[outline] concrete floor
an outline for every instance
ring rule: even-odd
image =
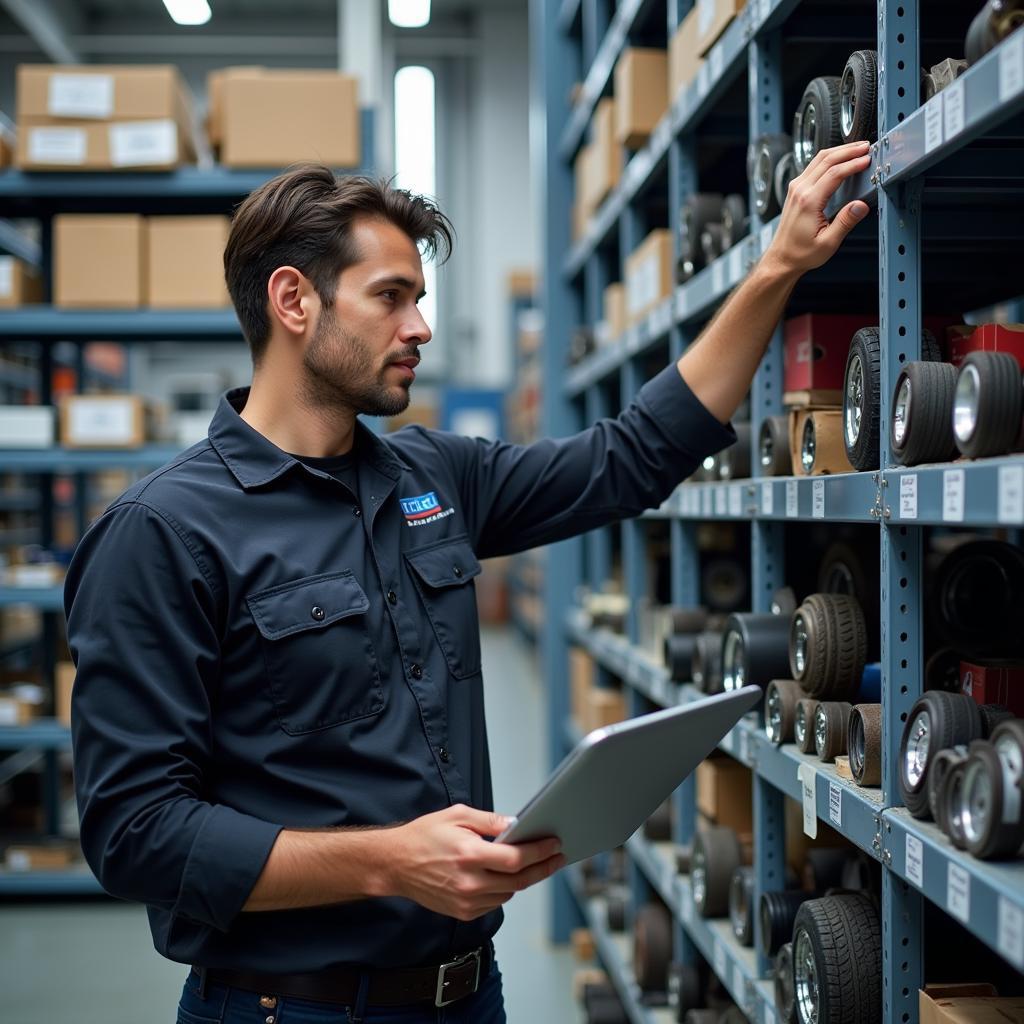
[[[104,900],[73,903],[0,904],[0,1019],[6,1024],[133,1024],[173,1020],[185,969],[162,958],[153,949],[143,908]],[[532,651],[509,629],[487,629],[482,636],[489,731],[497,808],[504,813],[516,813],[547,775],[545,707],[539,674]],[[548,883],[520,894],[507,907],[506,923],[496,939],[497,955],[504,977],[509,1024],[562,1024],[579,1019],[571,998],[571,980],[575,964],[569,951],[547,943]]]

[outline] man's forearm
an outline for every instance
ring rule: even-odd
[[[688,348],[677,364],[680,373],[697,398],[722,423],[728,422],[744,398],[770,339],[782,315],[799,275],[762,260],[720,309],[693,345]]]
[[[388,895],[387,877],[383,867],[387,860],[388,829],[341,829],[333,831],[285,831],[280,832],[259,878],[243,908],[245,912],[293,909],[338,903]]]

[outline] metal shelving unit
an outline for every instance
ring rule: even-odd
[[[899,805],[894,756],[905,715],[922,689],[923,527],[1017,528],[1024,524],[1024,458],[1017,456],[906,468],[895,467],[888,451],[889,403],[883,397],[881,471],[830,476],[759,479],[737,481],[681,484],[662,507],[618,528],[621,580],[628,595],[647,596],[644,535],[661,521],[669,525],[671,603],[699,604],[696,529],[703,522],[732,522],[750,531],[752,611],[767,611],[771,591],[784,584],[784,523],[856,524],[877,530],[880,551],[884,773],[881,787],[861,789],[791,744],[776,749],[751,715],[719,745],[754,770],[755,893],[783,887],[768,850],[782,863],[783,795],[794,798],[882,865],[883,1018],[887,1024],[917,1021],[917,991],[924,979],[924,899],[939,906],[1017,969],[1024,969],[1024,862],[989,865],[956,850],[935,826],[915,821]],[[661,17],[669,39],[693,0],[619,3],[612,14],[601,0],[534,0],[537,62],[543,74],[539,98],[547,111],[544,154],[546,233],[544,240],[545,379],[564,383],[545,392],[545,434],[566,434],[628,402],[652,370],[676,359],[771,243],[779,221],[753,222],[749,236],[658,304],[642,321],[566,371],[566,351],[556,341],[600,317],[601,294],[649,227],[674,227],[681,200],[698,189],[701,132],[745,72],[747,79],[747,135],[788,130],[793,87],[782,61],[787,29],[815,0],[750,0],[708,54],[695,80],[682,87],[644,146],[625,161],[620,179],[574,243],[569,236],[574,160],[599,99],[610,92],[614,62],[627,44],[652,45],[650,22]],[[832,207],[862,197],[877,211],[877,233],[857,255],[859,284],[878,283],[883,396],[889,396],[902,363],[918,358],[923,291],[942,259],[925,254],[929,209],[921,190],[929,182],[946,198],[943,240],[981,237],[949,211],[948,198],[970,190],[974,202],[1020,187],[1020,115],[1024,107],[1024,30],[1012,35],[931,100],[917,106],[921,45],[932,12],[917,1],[865,3],[830,12],[830,43],[838,49],[843,38],[876,39],[880,65],[888,69],[879,87],[879,135],[868,170],[845,185]],[[579,736],[569,717],[567,648],[575,644],[591,652],[604,679],[622,679],[631,712],[697,699],[692,686],[676,684],[640,647],[635,614],[624,637],[592,628],[580,611],[548,615],[541,644],[549,690],[551,758],[556,764]],[[735,946],[727,927],[695,919],[685,876],[676,876],[672,859],[637,834],[627,844],[634,904],[658,893],[677,917],[676,959],[704,955],[754,1021],[774,1020],[774,1001],[764,981],[768,963]],[[605,583],[612,568],[612,528],[549,549],[545,607],[571,610],[576,587]],[[751,390],[751,422],[782,411],[782,337],[777,331]],[[562,940],[588,907],[571,884],[556,889],[551,933]],[[696,796],[692,778],[675,795],[677,843],[693,836]],[[602,956],[624,999],[634,983],[624,958]],[[1015,299],[1013,284],[991,276],[989,293],[977,306]],[[566,104],[574,77],[584,82],[571,111]],[[964,281],[985,269],[962,265]]]

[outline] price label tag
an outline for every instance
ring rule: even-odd
[[[999,523],[1016,524],[1024,522],[1024,466],[1004,466],[999,469],[998,486],[998,501],[997,518]]]
[[[724,68],[724,49],[720,44],[716,44],[713,48],[710,54],[710,58],[711,76],[713,81],[717,82],[722,75]]]
[[[1000,48],[999,63],[999,96],[1000,102],[1006,102],[1024,90],[1024,35],[1015,31]]]
[[[925,152],[929,153],[940,146],[943,141],[943,114],[942,103],[943,97],[942,93],[938,93],[929,100],[924,106],[925,114]]]
[[[965,473],[963,469],[945,470],[943,476],[943,510],[942,517],[944,522],[962,522],[964,518],[965,496]]]
[[[715,971],[720,979],[725,980],[727,972],[727,956],[725,946],[720,942],[716,942],[714,953],[714,965]]]
[[[48,115],[57,118],[75,118],[106,119],[114,114],[114,76],[103,74],[74,74],[58,73],[50,76],[48,83]]]
[[[917,474],[903,474],[900,479],[900,519],[917,519],[917,487],[918,479]]]
[[[768,517],[773,516],[773,486],[771,482],[762,483],[761,505],[762,515]]]
[[[725,486],[715,488],[714,495],[714,509],[716,516],[723,516],[727,514],[728,506],[728,501],[727,490]]]
[[[710,487],[706,487],[702,493],[702,514],[706,517],[710,517],[712,514],[712,498],[713,500],[712,490]]]
[[[949,862],[947,877],[947,910],[955,917],[965,923],[969,922],[970,914],[970,876],[966,870],[953,862]]]
[[[719,296],[726,289],[725,272],[726,272],[725,261],[720,258],[712,262],[712,286],[715,296]]]
[[[1011,903],[1004,897],[1000,897],[998,903],[998,913],[997,948],[1001,955],[1020,968],[1024,968],[1024,914],[1019,907]]]
[[[829,815],[830,819],[838,829],[842,827],[842,787],[834,781],[830,781],[829,798]]]
[[[734,285],[743,277],[743,247],[742,243],[733,247],[729,253],[729,282],[730,286]]]
[[[907,833],[905,847],[906,871],[908,880],[919,888],[923,888],[923,846],[921,840]]]
[[[944,133],[947,140],[952,140],[963,131],[965,123],[965,88],[963,79],[957,79],[943,91],[944,101]]]
[[[817,774],[814,765],[809,763],[801,763],[798,768],[798,777],[801,782],[803,815],[803,829],[805,834],[812,838],[817,838],[816,781]]]
[[[812,517],[818,519],[823,519],[825,516],[825,479],[819,478],[813,481],[812,488]]]
[[[710,86],[710,70],[707,62],[703,62],[700,67],[698,74],[698,91],[701,99],[708,93]]]
[[[794,518],[798,516],[798,481],[789,479],[786,483],[786,518]]]
[[[743,513],[742,504],[742,485],[734,485],[730,487],[728,500],[730,517],[735,518],[741,518]]]

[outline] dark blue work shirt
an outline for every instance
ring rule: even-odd
[[[64,590],[69,642],[77,670],[73,699],[74,764],[83,851],[109,893],[147,904],[156,949],[178,962],[273,972],[311,971],[341,964],[388,966],[438,963],[448,954],[480,946],[499,929],[500,911],[463,924],[396,897],[291,911],[241,913],[279,831],[402,822],[459,803],[493,809],[474,580],[481,560],[569,537],[659,505],[704,456],[729,444],[735,435],[712,418],[671,365],[645,386],[629,409],[570,438],[521,447],[411,427],[382,439],[358,425],[355,474],[339,478],[280,450],[241,419],[247,388],[224,396],[205,440],[129,489],[91,526],[75,554]]]

